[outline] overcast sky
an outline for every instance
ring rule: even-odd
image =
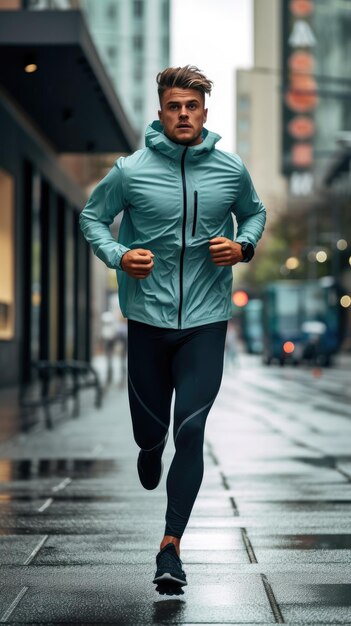
[[[218,145],[220,149],[232,152],[235,146],[235,68],[251,67],[252,61],[252,0],[171,0],[171,64],[176,66],[189,64],[198,66],[214,83],[212,94],[207,100],[208,109],[207,128],[220,134],[222,138]]]
[[[222,139],[217,146],[221,149],[233,152],[235,144],[235,68],[251,67],[252,61],[252,0],[171,0],[171,64],[175,66],[189,64],[197,65],[215,83],[211,96],[207,101],[209,112],[206,127],[220,134]]]

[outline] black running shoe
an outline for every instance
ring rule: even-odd
[[[157,487],[161,479],[163,467],[163,464],[159,450],[149,452],[142,450],[140,450],[137,463],[137,468],[140,481],[143,487],[148,490],[152,490]]]
[[[178,555],[174,543],[169,543],[157,554],[156,559],[157,570],[153,582],[159,586],[172,584],[178,587],[187,586],[186,575],[182,567],[182,562]]]

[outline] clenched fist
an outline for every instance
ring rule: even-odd
[[[122,270],[126,272],[130,276],[134,278],[141,279],[145,279],[151,272],[153,268],[154,264],[153,260],[154,256],[150,250],[142,249],[132,249],[124,254],[121,260],[121,266]]]
[[[210,246],[209,248],[212,261],[218,266],[230,266],[234,265],[239,262],[243,261],[243,257],[241,245],[235,242],[230,239],[223,237],[216,237],[210,240]]]

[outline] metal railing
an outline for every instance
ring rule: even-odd
[[[35,420],[39,411],[43,411],[45,426],[49,429],[53,428],[52,407],[58,404],[63,414],[69,414],[73,417],[78,417],[80,410],[80,391],[91,388],[95,389],[95,406],[99,409],[102,405],[103,394],[102,387],[98,374],[91,364],[87,362],[70,360],[58,361],[39,360],[31,363],[31,377],[29,381],[22,385],[19,390],[19,405],[23,412],[24,427]]]

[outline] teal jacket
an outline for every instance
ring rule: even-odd
[[[203,129],[203,142],[192,147],[174,143],[163,134],[161,124],[157,120],[146,128],[146,147],[127,157],[119,157],[110,171],[95,188],[80,216],[80,224],[85,237],[92,246],[94,252],[108,267],[117,269],[120,305],[123,315],[130,319],[161,327],[172,328],[187,328],[231,318],[232,267],[218,267],[210,259],[209,240],[217,236],[234,239],[233,214],[237,223],[236,242],[246,241],[256,245],[263,231],[266,217],[264,206],[256,194],[248,172],[238,156],[214,148],[220,136]],[[146,279],[133,279],[121,270],[120,263],[123,253],[134,248],[150,249],[154,255],[154,269]],[[109,229],[117,214],[124,211],[117,243]]]

